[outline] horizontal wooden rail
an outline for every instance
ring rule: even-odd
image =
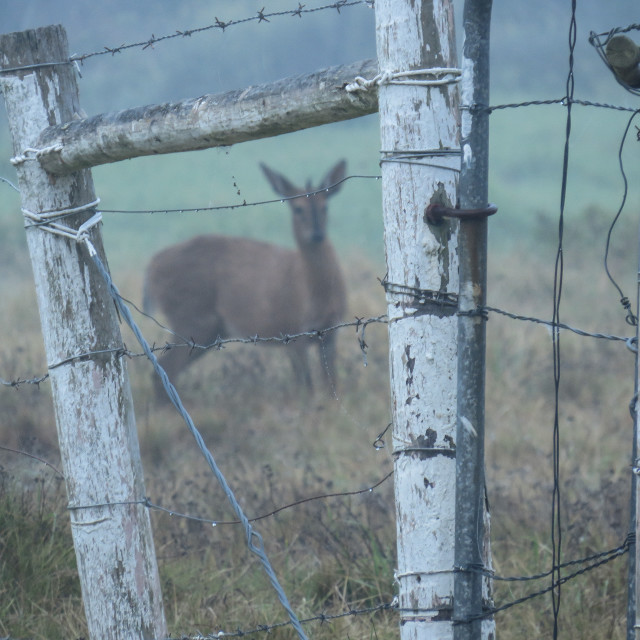
[[[348,93],[345,87],[358,76],[372,79],[377,73],[377,60],[368,60],[324,69],[313,73],[286,78],[275,82],[177,102],[139,107],[77,120],[43,129],[37,146],[44,151],[38,154],[41,166],[49,173],[64,175],[86,168],[141,156],[205,149],[273,136],[332,122],[350,119],[376,112],[378,108],[377,87]]]

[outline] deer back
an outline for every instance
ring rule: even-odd
[[[304,190],[296,187],[283,176],[263,165],[262,169],[276,192],[288,201],[292,211],[292,223],[297,249],[293,250],[255,240],[214,235],[199,236],[165,249],[154,256],[147,270],[145,285],[145,307],[150,309],[153,304],[161,309],[173,330],[185,338],[203,342],[212,341],[219,337],[275,336],[325,328],[340,321],[345,311],[346,295],[342,273],[333,247],[326,236],[327,201],[339,188],[328,189],[344,178],[346,164],[342,160],[329,173],[316,189],[308,189],[317,193],[307,197]]]

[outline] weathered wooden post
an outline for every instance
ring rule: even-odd
[[[378,99],[381,125],[383,204],[388,275],[386,285],[388,307],[397,518],[400,627],[402,640],[453,638],[452,614],[454,553],[456,394],[456,355],[458,271],[457,248],[458,222],[452,219],[430,220],[426,210],[429,204],[455,207],[459,166],[458,91],[452,3],[447,0],[376,0],[377,50],[380,70]]]
[[[41,168],[35,149],[40,132],[48,126],[70,121],[80,112],[74,67],[70,63],[65,31],[59,25],[0,36],[0,83],[7,108],[24,210],[37,215],[27,222],[27,239],[33,269],[51,383],[74,541],[88,626],[91,638],[163,638],[167,635],[148,510],[143,504],[145,493],[127,371],[120,351],[123,346],[112,301],[103,281],[83,247],[72,239],[48,232],[58,223],[76,230],[93,216],[95,196],[89,169],[61,177],[53,177]],[[90,240],[106,264],[99,229],[95,226],[89,230]],[[38,222],[37,216],[45,212],[47,217]]]

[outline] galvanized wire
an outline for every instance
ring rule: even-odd
[[[108,272],[99,257],[95,252],[90,251],[91,257],[105,282],[121,316],[132,330],[147,357],[151,362],[156,374],[160,377],[171,402],[176,408],[196,441],[197,445],[225,494],[235,514],[241,522],[245,532],[247,547],[260,561],[283,607],[286,611],[292,624],[301,640],[307,640],[307,637],[281,586],[266,554],[262,538],[258,532],[254,530],[243,510],[237,501],[234,494],[206,445],[201,435],[183,404],[176,389],[170,381],[164,369],[160,366],[156,357],[133,318],[129,309],[122,299]]]

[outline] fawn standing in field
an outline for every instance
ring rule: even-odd
[[[200,344],[210,344],[218,338],[275,337],[325,329],[342,321],[346,308],[346,293],[343,277],[334,248],[326,236],[327,216],[327,200],[337,192],[345,176],[346,162],[341,160],[315,189],[309,181],[305,189],[297,188],[285,177],[262,164],[261,168],[277,195],[287,199],[292,211],[292,223],[297,249],[291,250],[261,241],[215,235],[202,235],[162,250],[153,257],[146,272],[144,298],[145,312],[158,307],[167,318],[169,326],[176,334]],[[205,351],[178,347],[169,349],[158,360],[174,384],[181,371]],[[312,384],[307,349],[312,339],[299,338],[286,346],[297,379],[311,390]],[[320,358],[327,383],[335,382],[335,332],[327,332],[320,341]],[[157,378],[157,392],[162,390]],[[299,195],[317,191],[315,195]]]

